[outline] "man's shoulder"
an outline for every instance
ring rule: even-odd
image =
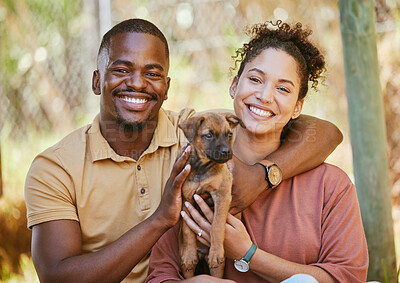
[[[48,158],[53,159],[64,157],[76,157],[76,154],[81,155],[84,150],[85,152],[86,144],[86,134],[91,127],[91,124],[86,125],[73,131],[64,137],[62,139],[39,154],[38,157],[44,157]]]

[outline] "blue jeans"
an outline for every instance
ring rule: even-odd
[[[306,274],[296,274],[281,282],[282,283],[318,283],[318,282],[313,276]]]

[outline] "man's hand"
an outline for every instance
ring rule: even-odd
[[[263,167],[257,164],[253,165],[248,165],[244,163],[234,156],[230,162],[229,167],[233,175],[232,196],[232,200],[231,204],[230,213],[234,215],[242,211],[253,203],[257,199],[258,195],[268,187],[268,184],[265,179],[265,171]]]
[[[182,200],[181,189],[184,182],[186,178],[190,172],[190,165],[186,163],[190,154],[191,147],[188,143],[181,151],[176,160],[171,173],[170,177],[167,182],[164,191],[161,201],[157,209],[154,214],[161,219],[164,224],[169,228],[175,225],[178,221],[180,216],[180,212],[182,208]]]

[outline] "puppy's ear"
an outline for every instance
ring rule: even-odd
[[[197,133],[197,131],[200,126],[203,122],[205,118],[203,116],[199,116],[197,117],[192,117],[188,119],[185,120],[178,125],[178,127],[182,129],[185,135],[189,142],[193,142],[194,139]]]
[[[229,113],[222,113],[220,114],[224,115],[226,119],[230,125],[231,129],[235,128],[239,123],[242,128],[246,128],[246,127],[242,121],[241,119],[240,119],[236,116],[231,113],[227,112]]]

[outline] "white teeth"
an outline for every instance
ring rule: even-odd
[[[149,100],[145,99],[140,99],[125,97],[121,97],[121,99],[127,102],[132,103],[139,104],[143,104],[147,102]]]
[[[260,109],[253,106],[250,106],[249,108],[251,112],[252,112],[259,116],[264,117],[269,117],[273,116],[273,113],[272,112]]]

